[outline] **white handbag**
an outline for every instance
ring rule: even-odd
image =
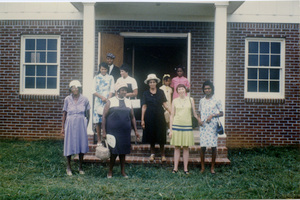
[[[132,99],[131,102],[133,109],[137,109],[141,108],[141,106],[140,99],[134,98],[136,99]]]
[[[110,157],[110,151],[108,147],[107,141],[105,140],[106,147],[104,147],[101,143],[100,145],[96,147],[96,151],[95,153],[96,157],[102,160],[104,160],[104,161],[109,159]]]

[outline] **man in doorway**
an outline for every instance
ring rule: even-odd
[[[114,78],[115,83],[116,81],[120,76],[120,71],[118,67],[113,64],[115,56],[111,53],[108,53],[106,57],[107,65],[108,63],[109,69],[108,74],[113,76]]]

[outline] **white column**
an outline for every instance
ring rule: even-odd
[[[92,85],[94,72],[95,56],[95,3],[83,3],[84,6],[83,11],[83,84],[83,95],[87,97],[90,103],[91,107],[92,108],[93,108],[93,104]],[[88,126],[88,134],[91,135],[93,134],[92,127],[92,115],[93,113],[91,108],[90,113],[90,120]]]
[[[227,7],[229,3],[225,1],[221,2],[215,3],[215,10],[214,33],[214,78],[215,96],[216,98],[221,100],[222,102],[224,114],[225,114],[225,99],[226,85],[226,52],[227,30]],[[222,117],[220,119],[224,127],[225,117],[225,115]]]

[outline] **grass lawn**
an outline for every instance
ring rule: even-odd
[[[79,164],[72,162],[73,176],[66,176],[66,160],[63,154],[63,141],[36,141],[0,140],[0,199],[271,199],[300,198],[299,183],[300,178],[299,167],[299,149],[295,147],[277,147],[242,149],[229,149],[229,158],[232,164],[228,166],[217,166],[215,177],[209,173],[209,166],[204,174],[199,174],[199,167],[190,166],[190,175],[184,175],[182,166],[177,174],[171,174],[172,166],[168,165],[126,165],[126,173],[131,177],[125,180],[120,174],[120,166],[115,166],[114,177],[110,179],[105,178],[109,167],[104,164],[84,164],[85,175],[80,175],[77,170]]]

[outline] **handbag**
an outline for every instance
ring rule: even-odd
[[[99,159],[104,161],[109,159],[110,157],[110,151],[108,147],[107,141],[105,140],[104,140],[105,142],[105,146],[107,147],[105,147],[102,145],[97,146],[96,149],[96,150],[95,154],[98,159],[99,157]]]
[[[131,102],[133,109],[137,109],[141,108],[141,106],[140,99],[137,99],[135,96],[135,99],[132,99]]]
[[[219,119],[219,118],[218,116],[217,127],[217,133],[220,135],[224,134],[224,130],[222,125]]]
[[[191,106],[191,113],[192,127],[193,129],[199,126],[198,121],[196,117],[194,117],[193,113],[194,113],[193,111],[193,107],[191,102],[191,98],[190,100]]]

